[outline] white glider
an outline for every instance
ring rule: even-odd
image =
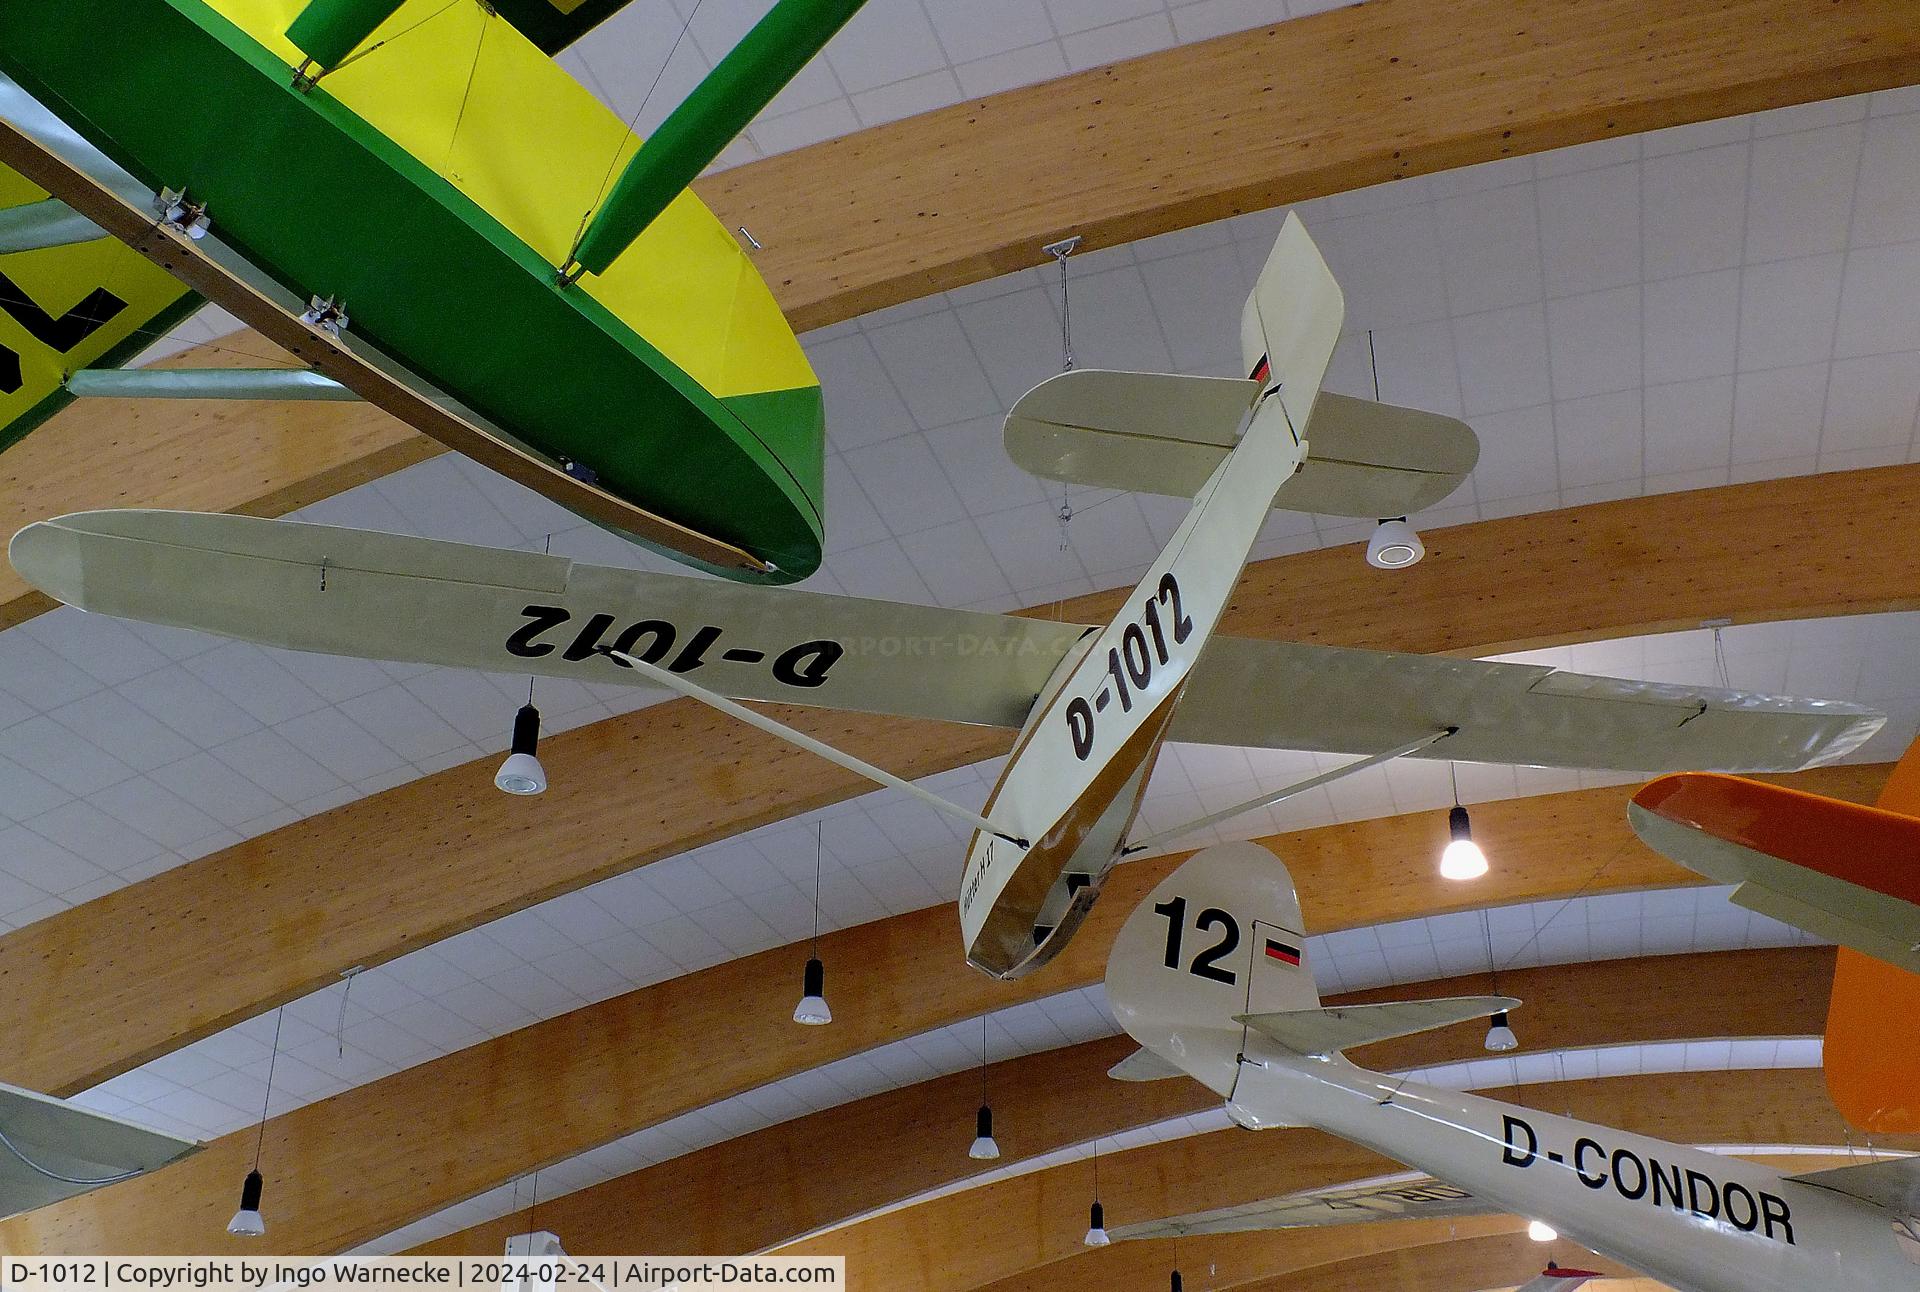
[[[1314,985],[1298,903],[1285,865],[1258,843],[1233,843],[1202,850],[1160,883],[1123,924],[1108,962],[1107,997],[1124,1029],[1165,1067],[1187,1074],[1222,1096],[1233,1119],[1249,1128],[1308,1125],[1366,1146],[1456,1187],[1452,1195],[1402,1187],[1398,1215],[1449,1215],[1475,1205],[1541,1220],[1573,1240],[1688,1292],[1915,1292],[1920,1279],[1920,1158],[1898,1157],[1792,1177],[1742,1160],[1360,1069],[1339,1054],[1346,1047],[1490,1014],[1519,1003],[1503,996],[1416,1001],[1351,1008],[1323,1008]],[[1114,1229],[1116,1238],[1145,1238],[1322,1223],[1298,1196]],[[1375,1201],[1369,1218],[1393,1214]]]
[[[1013,754],[981,813],[906,787],[973,828],[958,903],[969,961],[1008,979],[1044,965],[1068,941],[1116,860],[1186,831],[1129,839],[1157,754],[1166,739],[1364,755],[1361,762],[1208,817],[1204,825],[1339,775],[1398,755],[1651,772],[1699,768],[1789,770],[1841,757],[1872,735],[1885,718],[1859,706],[1590,677],[1534,667],[1214,636],[1265,515],[1275,505],[1381,516],[1444,496],[1474,465],[1473,434],[1455,420],[1318,394],[1344,316],[1340,292],[1298,219],[1290,216],[1241,316],[1247,381],[1145,373],[1070,371],[1029,391],[1008,416],[1007,443],[1016,456],[1051,476],[1197,490],[1191,513],[1107,625],[1069,624],[593,567],[556,557],[288,522],[158,511],[86,512],[26,526],[9,547],[14,567],[38,589],[87,610],[308,651],[673,688],[891,786],[902,781],[731,701],[766,701],[1018,728]]]

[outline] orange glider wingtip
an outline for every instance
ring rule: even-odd
[[[1738,777],[1702,772],[1661,777],[1642,788],[1632,802],[1645,812],[1698,833],[1704,848],[1713,839],[1747,853],[1757,862],[1779,861],[1909,902],[1920,903],[1920,742],[1915,742],[1896,767],[1873,808]],[[1838,952],[1826,1034],[1824,1066],[1829,1093],[1847,1122],[1863,1130],[1883,1134],[1920,1132],[1920,976],[1844,946]],[[1669,841],[1686,850],[1685,837],[1669,833]]]

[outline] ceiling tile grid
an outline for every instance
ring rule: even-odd
[[[1348,327],[1327,384],[1467,417],[1482,437],[1483,461],[1464,490],[1418,522],[1429,527],[1670,489],[1913,460],[1920,363],[1920,93],[1893,91],[1522,158],[1324,199],[1300,208],[1348,292]],[[303,817],[501,749],[525,679],[293,654],[60,610],[0,634],[0,929],[17,926]],[[999,419],[1022,391],[1060,367],[1059,276],[1037,269],[886,310],[804,338],[829,397],[828,562],[809,587],[1000,610],[1133,580],[1184,515],[1186,501],[1048,486],[1013,469],[999,444]],[[272,1112],[282,1111],[585,1003],[803,937],[812,927],[813,824],[823,831],[822,924],[838,928],[948,899],[963,839],[944,819],[884,792],[665,861],[407,956],[287,1007]],[[726,165],[1064,71],[1327,7],[1307,1],[876,0],[724,158]],[[1236,318],[1282,213],[1271,211],[1072,258],[1073,348],[1079,364],[1238,374]],[[1450,917],[1315,939],[1328,991],[1484,968],[1489,933],[1502,967],[1801,938],[1704,891],[1587,899],[1553,913]],[[301,518],[524,548],[683,573],[450,454],[308,508]],[[1890,709],[1894,721],[1860,757],[1897,757],[1920,722],[1920,615],[1730,629],[1725,679],[1745,688],[1861,699]],[[643,1132],[548,1173],[570,1188],[787,1114],[978,1062],[977,1023],[892,1046],[674,1129]],[[142,1067],[85,1096],[97,1106],[188,1135],[217,1135],[259,1116],[273,1018],[261,1017]],[[1344,761],[1297,753],[1169,746],[1142,818],[1155,831]],[[1441,764],[1404,760],[1313,791],[1188,843],[1444,806],[1451,794]],[[1722,679],[1708,632],[1531,653],[1560,667],[1697,684]],[[634,111],[684,20],[650,9],[659,31],[598,33],[567,65],[624,113]],[[766,6],[766,0],[706,0],[640,119],[663,113]],[[988,1053],[999,1058],[1112,1030],[1096,992],[1076,1004],[993,1016]],[[551,732],[660,700],[645,689],[541,681],[536,697]],[[1592,773],[1461,765],[1461,796],[1471,802],[1604,783]],[[1365,538],[1368,523],[1276,512],[1256,557]],[[990,762],[931,779],[940,792],[978,806],[998,768]],[[210,309],[178,328],[165,344],[218,343],[233,321]]]
[[[1306,214],[1349,292],[1349,323],[1329,388],[1370,395],[1376,358],[1383,397],[1470,416],[1486,447],[1476,478],[1428,526],[1640,492],[1908,457],[1917,397],[1910,315],[1882,290],[1919,247],[1908,201],[1920,101],[1909,95],[1850,100],[1482,167],[1311,203]],[[276,652],[60,610],[0,635],[0,918],[12,928],[191,858],[427,773],[500,750],[523,680]],[[998,419],[1019,392],[1058,368],[1058,277],[1033,271],[880,312],[806,338],[830,399],[829,560],[811,587],[1000,609],[1132,580],[1184,514],[1185,501],[1048,487],[1013,470],[998,443]],[[362,977],[345,1012],[318,1000],[288,1011],[286,1098],[315,1098],[587,1001],[801,937],[811,921],[806,824],[788,823],[628,877],[605,893],[605,919],[519,917]],[[1234,373],[1233,309],[1265,255],[1279,212],[1079,255],[1070,265],[1075,351],[1082,363]],[[643,568],[672,568],[451,454],[308,508],[302,518],[528,548]],[[1920,641],[1908,616],[1730,631],[1728,679],[1742,687],[1864,699],[1890,708],[1895,720],[1863,757],[1895,757],[1920,719],[1911,684]],[[845,807],[832,839],[821,905],[834,928],[945,900],[962,841],[918,807],[875,794]],[[1180,746],[1164,758],[1142,819],[1157,831],[1341,761],[1318,756]],[[1407,761],[1358,775],[1191,839],[1251,834],[1444,805],[1439,764]],[[208,1068],[198,1051],[111,1094],[182,1130],[225,1126],[263,1091],[238,1063]],[[1676,681],[1717,681],[1708,633],[1544,653],[1559,666]],[[553,731],[660,699],[646,690],[542,681],[536,696]],[[1462,767],[1468,800],[1602,783],[1590,773]],[[1363,538],[1367,525],[1276,512],[1256,556]],[[1686,912],[1647,914],[1638,928],[1553,932],[1619,953],[1681,946]],[[1400,963],[1469,964],[1465,937],[1394,952]],[[1624,213],[1626,188],[1639,208],[1637,239],[1577,224],[1583,212]],[[981,800],[994,764],[954,772],[947,793]],[[1801,203],[1795,221],[1748,220],[1757,203]],[[1357,982],[1388,958],[1385,945],[1351,964]],[[1804,195],[1790,179],[1798,164],[1826,178]],[[1853,160],[1843,219],[1830,187]],[[1776,306],[1804,300],[1808,318],[1780,319]]]

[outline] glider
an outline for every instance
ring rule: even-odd
[[[84,609],[292,649],[671,688],[926,802],[973,827],[958,902],[968,960],[998,978],[1020,977],[1059,954],[1119,859],[1344,774],[1400,756],[1644,771],[1706,766],[1779,771],[1844,756],[1885,720],[1860,706],[1582,676],[1539,667],[1219,637],[1215,633],[1266,513],[1300,487],[1317,500],[1405,499],[1471,459],[1450,419],[1383,409],[1376,437],[1361,410],[1335,404],[1337,463],[1312,447],[1324,402],[1317,392],[1343,316],[1339,291],[1297,217],[1289,218],[1242,314],[1247,381],[1080,369],[1049,380],[1022,398],[1009,415],[1010,440],[1035,431],[1067,446],[1120,438],[1137,463],[1159,451],[1201,477],[1190,513],[1115,616],[1105,625],[1072,624],[591,567],[557,557],[289,522],[159,511],[86,512],[26,526],[9,546],[15,569],[41,591]],[[743,698],[1018,729],[1013,752],[981,813],[954,804],[738,704]],[[1132,831],[1157,755],[1166,739],[1364,755],[1360,761],[1148,839]],[[1403,479],[1422,458],[1439,464],[1410,484]]]
[[[29,185],[0,219],[45,267],[21,295],[45,315],[97,317],[95,288],[128,302],[88,349],[42,344],[28,355],[36,402],[8,399],[14,343],[0,327],[0,410],[16,436],[69,394],[262,399],[364,398],[427,434],[607,528],[701,568],[741,581],[774,584],[801,580],[819,565],[823,529],[824,411],[818,381],[749,254],[686,186],[858,9],[862,0],[780,0],[644,144],[548,55],[619,6],[462,0],[97,0],[78,22],[70,5],[0,5],[0,161]],[[225,307],[308,368],[113,371],[129,328],[156,329],[191,301],[186,288]],[[65,250],[75,228],[112,235],[131,249]],[[113,286],[113,274],[139,282],[138,302]]]
[[[1716,881],[1735,884],[1734,901],[1839,943],[1822,1061],[1829,1093],[1850,1124],[1876,1134],[1920,1132],[1920,741],[1898,761],[1873,808],[1736,777],[1683,775],[1658,779],[1638,792],[1628,810],[1635,830],[1649,846]]]
[[[1898,1157],[1792,1176],[1744,1161],[1539,1111],[1367,1071],[1341,1057],[1347,1047],[1489,1015],[1519,1004],[1506,997],[1465,997],[1340,1008],[1322,1008],[1305,951],[1305,930],[1290,875],[1278,858],[1257,843],[1232,843],[1201,850],[1161,882],[1126,919],[1109,956],[1107,996],[1122,1027],[1163,1065],[1196,1079],[1225,1099],[1233,1119],[1245,1127],[1308,1126],[1339,1136],[1419,1169],[1496,1209],[1543,1221],[1570,1239],[1688,1292],[1879,1292],[1920,1287],[1920,1158]],[[1296,1225],[1303,1213],[1296,1197],[1116,1228],[1114,1238],[1143,1238]],[[1464,1205],[1456,1198],[1436,1200],[1435,1207]]]

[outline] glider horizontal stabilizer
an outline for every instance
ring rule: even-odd
[[[1338,1006],[1234,1016],[1234,1020],[1295,1053],[1308,1056],[1329,1056],[1346,1049],[1437,1029],[1520,1007],[1520,1000],[1497,996],[1469,996],[1351,1006]]]
[[[1231,448],[1262,386],[1259,381],[1186,375],[1079,369],[1042,383],[1019,400],[1005,422],[1004,443],[1013,461],[1034,476],[1075,484],[1171,496],[1194,496]],[[1279,487],[1272,504],[1277,509],[1372,518],[1406,515],[1433,506],[1452,493],[1476,465],[1480,446],[1471,427],[1451,417],[1321,392],[1306,431],[1308,455],[1301,469]]]
[[[1466,1190],[1423,1175],[1402,1175],[1387,1179],[1297,1193],[1215,1210],[1112,1228],[1111,1237],[1120,1240],[1168,1238],[1192,1234],[1211,1234],[1343,1225],[1379,1221],[1431,1218],[1451,1218],[1495,1214],[1503,1210]]]
[[[609,683],[640,681],[612,652],[628,652],[730,698],[1019,728],[1056,666],[1092,626],[695,579],[580,563],[560,557],[310,524],[218,514],[128,510],[81,513],[30,525],[14,536],[12,564],[33,586],[82,609],[289,649]],[[1847,754],[1882,726],[1882,714],[1851,704],[1593,677],[1535,666],[1215,637],[1192,671],[1170,727],[1172,740],[1337,753],[1374,754],[1453,726],[1458,732],[1409,756],[1649,772],[1701,767],[1790,770]]]

